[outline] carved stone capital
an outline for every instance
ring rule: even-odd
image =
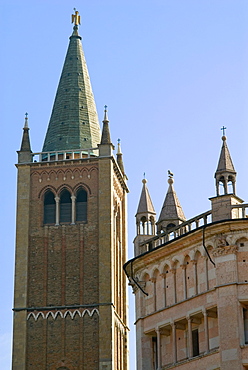
[[[213,252],[213,256],[216,257],[229,254],[236,254],[238,250],[238,246],[236,245],[232,245],[234,246],[230,246],[220,247],[216,248]]]

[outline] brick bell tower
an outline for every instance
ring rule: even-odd
[[[111,141],[106,106],[105,108],[102,133],[100,129],[95,104],[78,29],[80,18],[77,11],[72,17],[74,24],[43,148],[41,153],[33,153],[30,146],[28,120],[26,115],[21,147],[18,153],[17,214],[15,273],[13,355],[12,370],[38,369],[61,370],[128,370],[127,315],[126,280],[122,267],[126,259],[127,234],[126,209],[126,195],[128,191],[120,147],[115,158],[113,154],[114,147]]]

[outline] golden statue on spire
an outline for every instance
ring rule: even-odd
[[[79,12],[75,9],[77,8],[74,8],[75,14],[72,14],[72,24],[73,22],[76,26],[79,25],[80,25],[80,17]]]

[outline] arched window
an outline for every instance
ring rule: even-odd
[[[77,192],[76,201],[76,221],[87,221],[87,193],[85,190],[81,189]]]
[[[66,222],[71,222],[72,218],[72,210],[71,199],[71,195],[69,191],[67,190],[63,190],[60,196],[60,221],[61,223]]]
[[[45,193],[44,202],[44,224],[55,224],[56,216],[56,204],[54,195],[52,191],[48,191]]]

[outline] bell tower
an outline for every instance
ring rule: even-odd
[[[72,18],[74,25],[42,151],[38,153],[32,153],[29,135],[28,118],[26,114],[21,146],[18,157],[16,251],[15,266],[14,319],[13,355],[12,369],[17,370],[41,369],[60,370],[128,370],[128,342],[126,279],[122,267],[127,258],[126,253],[127,244],[126,195],[128,191],[120,148],[115,158],[112,145],[106,106],[104,114],[103,127],[101,132],[84,54],[78,29],[80,19],[77,10]]]

